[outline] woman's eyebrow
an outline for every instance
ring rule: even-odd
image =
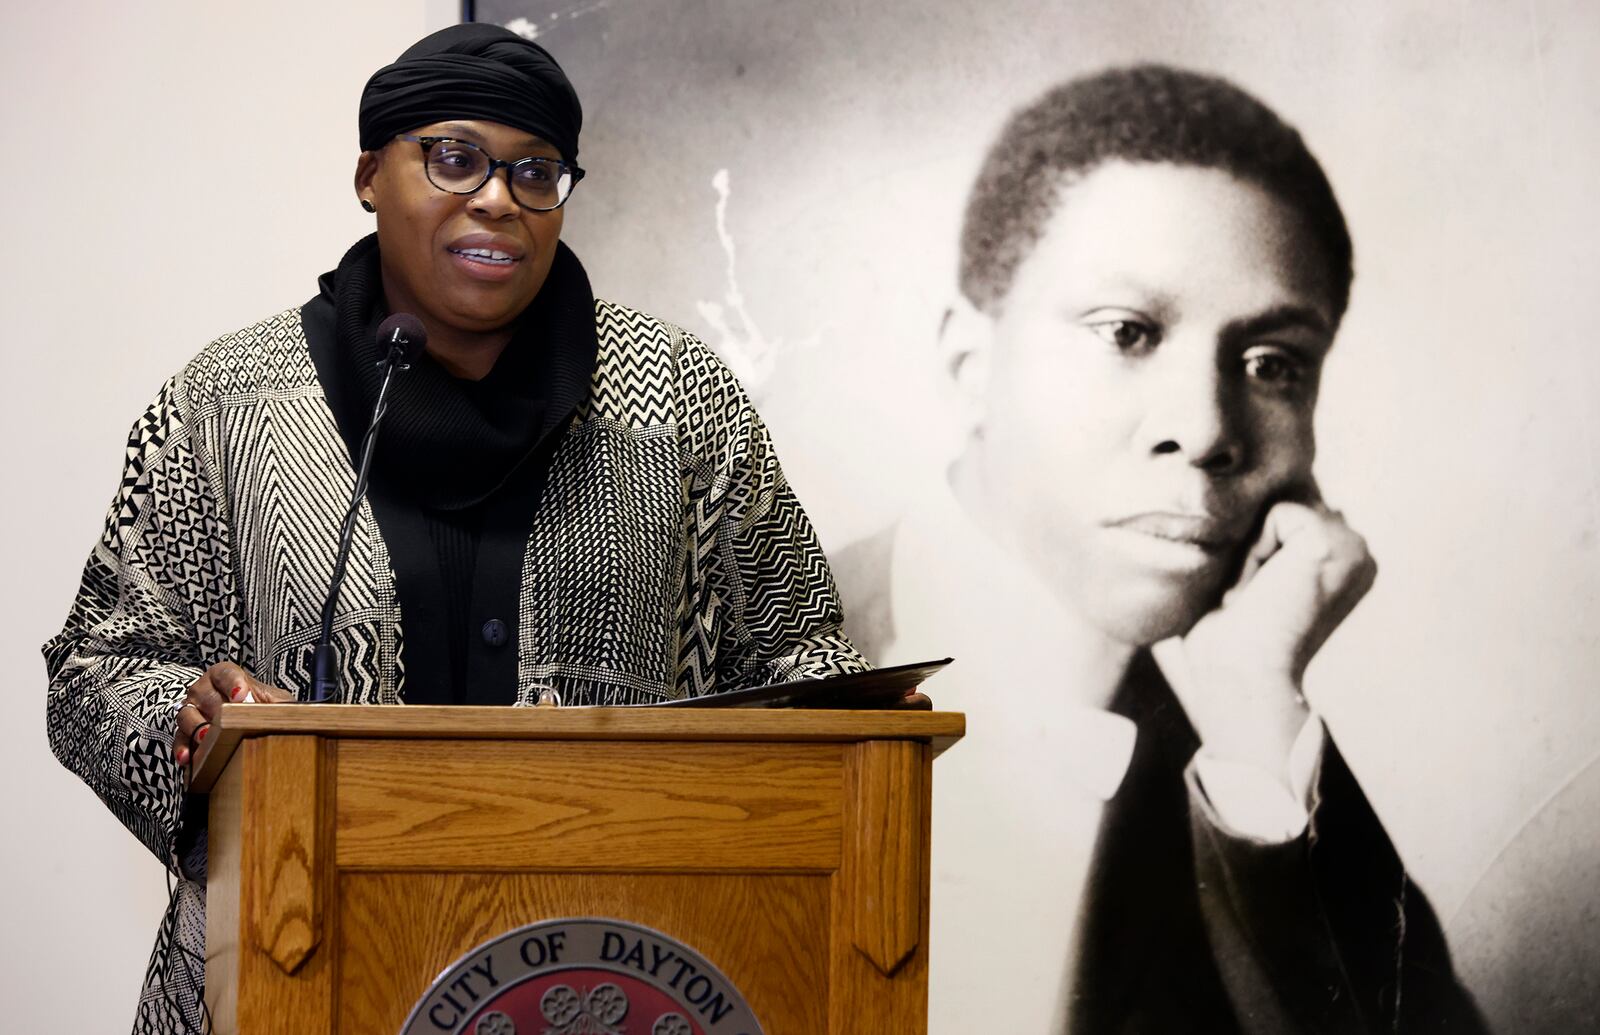
[[[488,149],[488,144],[482,134],[477,132],[470,125],[454,122],[440,123],[441,132],[433,135],[444,135],[462,139]],[[531,133],[514,142],[510,150],[518,152],[537,152],[540,148],[555,151],[555,147],[543,138]]]
[[[480,142],[482,138],[472,127],[462,123],[448,122],[439,124],[442,132],[433,135],[449,135],[456,136],[476,142]]]

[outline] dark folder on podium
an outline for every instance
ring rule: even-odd
[[[659,703],[642,707],[715,708],[778,708],[851,709],[868,710],[891,707],[954,659],[944,659],[899,665],[852,673],[773,684],[737,691]]]

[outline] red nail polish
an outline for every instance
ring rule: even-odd
[[[186,764],[188,760],[189,752],[187,748],[179,747],[175,753],[175,758],[179,765]]]
[[[239,701],[244,696],[247,688],[241,684],[233,689],[230,694],[230,699],[235,702]]]
[[[210,729],[209,723],[198,728],[194,736],[194,740],[198,743],[204,740]]]

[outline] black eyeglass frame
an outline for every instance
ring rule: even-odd
[[[507,185],[509,193],[519,206],[532,211],[553,211],[562,207],[585,175],[585,170],[564,160],[539,156],[531,156],[512,162],[495,158],[479,145],[469,141],[446,136],[421,136],[409,134],[397,134],[396,139],[420,145],[424,161],[424,173],[436,189],[457,195],[469,195],[481,189],[500,168],[507,169]],[[442,186],[435,182],[428,170],[428,156],[432,147],[441,143],[450,143],[470,147],[482,154],[489,163],[483,179],[475,186],[466,190],[454,190]],[[572,178],[566,195],[554,205],[542,208],[524,203],[516,191],[513,178],[519,168],[534,163],[545,165],[552,164]]]

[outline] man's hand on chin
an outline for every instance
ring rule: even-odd
[[[1310,714],[1301,692],[1303,675],[1312,657],[1372,586],[1378,569],[1363,538],[1317,498],[1308,503],[1278,502],[1267,512],[1260,537],[1250,549],[1236,584],[1226,593],[1217,608],[1203,616],[1185,636],[1156,645],[1155,656],[1202,740],[1202,751],[1217,759],[1257,766],[1284,781],[1289,752]]]

